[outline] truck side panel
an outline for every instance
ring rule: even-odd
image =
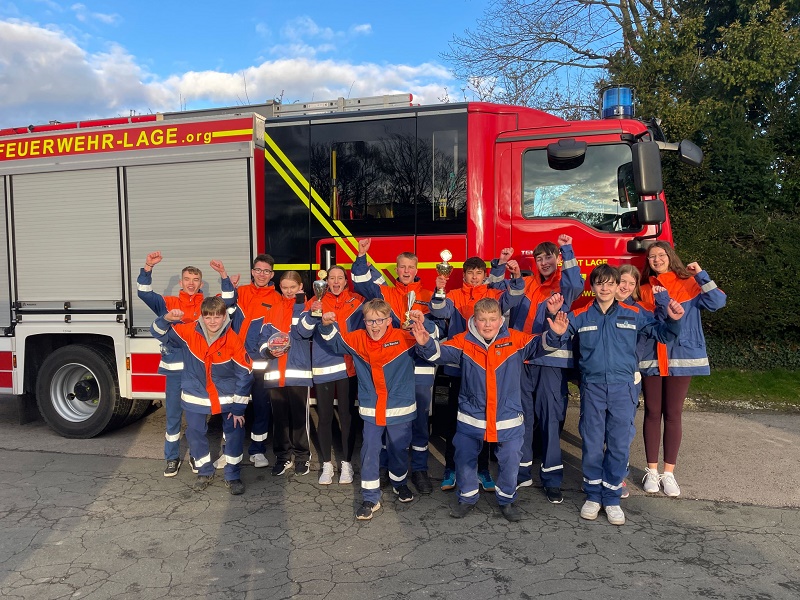
[[[6,328],[10,326],[11,322],[11,315],[9,263],[8,224],[6,216],[7,212],[6,177],[0,177],[0,217],[0,328]]]

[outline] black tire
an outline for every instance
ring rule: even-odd
[[[46,358],[38,374],[36,390],[37,404],[42,417],[52,429],[64,437],[86,439],[122,426],[131,411],[132,399],[120,398],[113,353],[104,347],[76,344],[57,349]]]
[[[142,418],[152,406],[152,400],[133,399],[129,413],[120,427],[124,427]]]

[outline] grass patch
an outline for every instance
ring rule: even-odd
[[[800,409],[800,371],[791,371],[780,369],[760,372],[729,369],[713,370],[710,376],[693,377],[688,395],[690,399],[698,401],[701,405],[708,404],[731,404],[738,408],[743,404],[753,408],[794,409]]]

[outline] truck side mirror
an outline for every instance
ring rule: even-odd
[[[641,141],[632,146],[632,161],[634,182],[637,193],[641,196],[650,196],[657,195],[662,191],[663,187],[661,168],[660,153],[658,145],[654,142]]]
[[[587,145],[586,141],[578,141],[572,138],[566,138],[558,141],[547,146],[547,151],[548,165],[555,170],[567,170],[577,168],[584,162]]]
[[[691,166],[697,167],[701,166],[703,159],[703,153],[702,149],[692,142],[684,138],[680,143],[678,147],[678,152],[680,161]]]
[[[660,224],[666,220],[666,213],[664,203],[659,199],[652,200],[643,200],[638,202],[637,209],[637,216],[639,223],[643,225]]]

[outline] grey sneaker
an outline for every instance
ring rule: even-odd
[[[226,466],[227,462],[226,456],[223,454],[221,454],[218,459],[214,461],[213,466],[217,469],[222,469]]]
[[[342,461],[339,480],[339,484],[349,484],[353,483],[354,477],[354,471],[351,463],[346,461]]]
[[[625,524],[625,516],[623,511],[619,505],[612,506],[608,506],[604,507],[604,509],[610,524],[620,526]]]
[[[269,466],[269,461],[263,453],[259,453],[250,456],[250,462],[253,463],[256,468],[264,468]]]
[[[645,474],[643,480],[643,488],[646,493],[657,493],[660,489],[659,485],[661,477],[656,469],[648,468],[645,469]]]
[[[319,485],[329,485],[333,483],[334,469],[332,462],[325,462],[322,466],[322,471],[319,480]]]
[[[587,520],[595,520],[599,513],[601,507],[600,503],[592,501],[587,500],[582,507],[580,513],[580,517]]]
[[[670,497],[678,497],[680,494],[680,488],[678,485],[672,472],[665,472],[661,475],[660,482],[662,487],[665,494]]]

